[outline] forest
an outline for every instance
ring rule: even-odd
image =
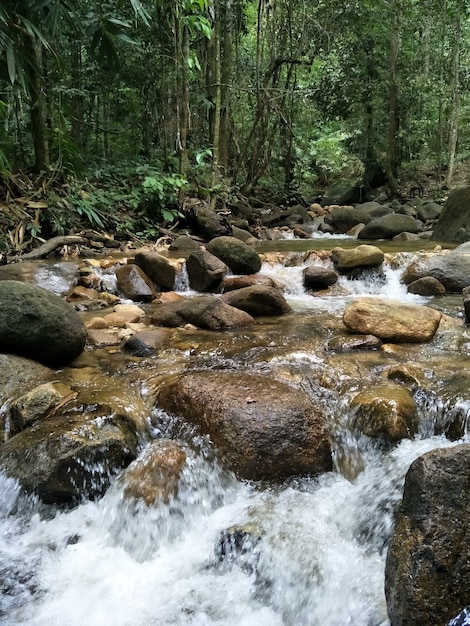
[[[470,157],[469,46],[469,4],[463,0],[216,0],[1,0],[0,5],[0,247],[19,252],[35,241],[87,226],[146,241],[157,236],[161,227],[177,223],[185,197],[194,196],[214,206],[228,207],[237,198],[257,198],[274,203],[313,202],[329,185],[347,181],[366,193],[384,187],[391,198],[406,195],[410,185],[419,185],[430,195],[467,182],[466,165]]]

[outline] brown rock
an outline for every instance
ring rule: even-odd
[[[141,268],[134,264],[129,264],[121,267],[116,271],[117,285],[119,290],[125,297],[135,301],[140,301],[147,302],[152,300],[157,297],[157,293],[153,284],[149,277],[145,274]]]
[[[337,247],[332,250],[330,256],[331,260],[338,271],[345,271],[360,267],[378,267],[384,262],[384,253],[378,248],[374,246],[364,244],[352,249],[344,249],[340,247]]]
[[[321,410],[307,394],[288,385],[263,376],[216,371],[188,373],[160,388],[157,395],[157,406],[182,417],[201,427],[202,431],[209,434],[212,440],[228,463],[240,477],[250,479],[281,479],[294,475],[316,474],[330,470],[332,466],[331,450],[325,418]]]
[[[221,330],[246,326],[254,323],[254,319],[247,313],[235,307],[228,305],[219,298],[214,296],[200,296],[193,298],[187,298],[179,302],[162,304],[155,307],[155,310],[151,317],[151,321],[154,325],[173,327],[184,326],[189,323],[197,327],[213,330]]]
[[[440,281],[435,278],[431,276],[427,276],[416,280],[409,284],[407,288],[408,293],[411,293],[424,296],[443,296],[446,292],[445,288]]]
[[[246,287],[256,285],[262,285],[270,287],[277,288],[277,285],[273,279],[268,276],[259,273],[251,275],[231,276],[226,276],[221,283],[221,288],[222,292],[227,292]]]
[[[172,259],[169,259],[155,252],[149,251],[140,251],[135,256],[135,264],[142,269],[145,274],[157,285],[161,288],[171,290],[174,288],[175,280],[178,266],[178,262]]]
[[[55,383],[46,383],[34,388],[30,391],[15,400],[10,407],[10,434],[14,434],[31,425],[38,420],[43,419],[52,414],[59,405],[63,406],[65,402],[76,397],[77,393],[73,391],[69,386],[57,382]]]
[[[275,288],[262,285],[255,285],[243,288],[225,293],[221,299],[227,304],[242,310],[253,316],[260,316],[281,315],[290,312],[291,309],[280,290]]]
[[[442,316],[440,312],[426,306],[402,304],[393,300],[370,297],[362,297],[351,303],[346,309],[343,316],[343,322],[349,329],[362,334],[371,334],[377,336],[383,341],[416,343],[430,341],[437,330]]]
[[[190,285],[193,290],[200,292],[205,292],[216,291],[219,287],[222,280],[227,273],[228,269],[226,264],[221,260],[206,250],[198,249],[192,252],[187,258],[186,265]]]
[[[405,438],[409,438],[417,432],[418,424],[417,407],[411,394],[407,388],[401,385],[390,382],[373,385],[360,392],[353,398],[351,405],[354,410],[353,427],[367,436],[376,439],[383,439],[388,442],[395,443]]]
[[[120,476],[119,481],[123,486],[123,491],[125,499],[142,500],[148,507],[162,502],[168,504],[170,499],[177,495],[180,476],[186,461],[186,454],[183,448],[172,440],[158,440],[150,445]]]

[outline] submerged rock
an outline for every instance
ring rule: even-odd
[[[39,420],[46,418],[69,400],[74,398],[78,395],[67,385],[56,382],[49,382],[38,386],[29,391],[12,402],[9,413],[10,417],[10,433],[15,434]]]
[[[315,475],[332,469],[331,449],[325,417],[322,411],[304,392],[268,377],[220,371],[188,373],[161,387],[157,394],[156,405],[201,427],[203,432],[209,434],[222,457],[239,477],[256,480],[265,479],[281,479],[295,475]]]
[[[446,624],[468,603],[468,590],[470,583],[470,560],[468,546],[468,516],[470,508],[470,445],[465,444],[454,447],[434,450],[425,454],[412,463],[406,476],[403,500],[397,516],[395,529],[387,555],[385,577],[385,588],[388,612],[392,626],[428,626],[432,624]]]
[[[0,281],[0,350],[33,359],[51,367],[64,365],[70,362],[82,352],[86,341],[86,331],[83,321],[71,305],[55,294],[40,287],[16,281]]]
[[[351,303],[344,311],[343,322],[349,329],[362,334],[372,334],[384,341],[417,343],[430,341],[436,332],[442,317],[441,313],[432,308],[418,305],[401,304],[389,299],[369,297],[362,297]]]

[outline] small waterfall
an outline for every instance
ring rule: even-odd
[[[175,278],[174,291],[179,292],[187,292],[191,290],[190,288],[188,272],[187,271],[186,264],[185,262],[181,264],[181,269],[177,273]]]

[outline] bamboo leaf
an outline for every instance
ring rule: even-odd
[[[6,55],[8,71],[9,77],[12,84],[15,84],[16,78],[16,63],[15,54],[13,49],[11,45],[6,49]]]

